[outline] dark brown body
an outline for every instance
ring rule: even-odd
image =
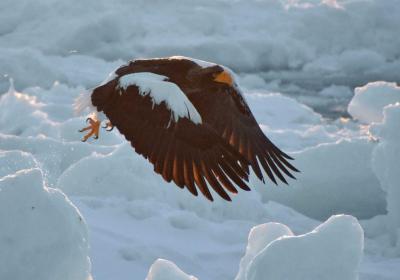
[[[206,197],[213,200],[208,188],[208,184],[224,199],[231,200],[225,190],[236,193],[236,185],[245,190],[249,190],[247,183],[250,165],[257,177],[263,181],[263,175],[259,164],[272,181],[276,183],[275,177],[286,183],[283,173],[294,178],[289,170],[298,171],[287,161],[292,158],[281,151],[263,134],[236,84],[230,84],[216,81],[216,77],[221,73],[228,70],[218,65],[203,67],[190,59],[159,58],[147,60],[135,60],[115,71],[116,78],[94,89],[92,95],[92,103],[98,110],[103,112],[133,146],[137,152],[153,163],[155,172],[161,174],[165,180],[174,182],[182,188],[186,186],[192,194],[197,195],[196,185]],[[119,78],[125,75],[140,72],[149,72],[167,77],[169,82],[175,83],[185,94],[201,116],[203,123],[197,124],[186,118],[181,118],[175,122],[171,122],[171,112],[165,103],[154,105],[149,95],[140,95],[138,86],[132,85],[125,89],[119,87]]]

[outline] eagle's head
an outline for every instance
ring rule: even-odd
[[[197,81],[204,85],[215,86],[219,86],[224,85],[228,87],[234,87],[236,84],[233,75],[230,70],[226,68],[219,65],[213,65],[208,67],[196,67],[190,71],[189,70],[188,76],[189,80],[196,82]]]

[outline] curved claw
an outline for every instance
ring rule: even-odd
[[[101,127],[103,128],[107,131],[109,132],[113,130],[114,126],[115,125],[112,125],[111,121],[108,121],[104,124],[106,125]]]
[[[84,138],[80,141],[85,142],[89,139],[88,138],[94,135],[93,139],[98,139],[99,132],[100,122],[89,117],[89,118],[86,119],[86,122],[89,122],[89,126],[79,130],[79,132],[90,131],[83,137]]]

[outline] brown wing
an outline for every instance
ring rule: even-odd
[[[296,178],[292,174],[292,172],[300,172],[288,161],[294,159],[283,152],[270,141],[264,134],[260,128],[238,88],[223,84],[219,84],[218,86],[213,88],[213,92],[208,94],[204,94],[201,99],[192,101],[199,109],[204,121],[214,128],[220,136],[224,139],[237,151],[247,159],[256,175],[260,180],[264,181],[260,165],[270,179],[276,184],[277,182],[275,176],[279,178],[282,182],[287,183],[283,173],[292,178]]]
[[[171,121],[171,112],[164,102],[154,106],[151,98],[147,95],[141,95],[135,85],[131,85],[125,90],[117,87],[118,79],[114,79],[106,84],[95,89],[92,94],[92,103],[99,111],[103,111],[113,124],[131,143],[135,150],[153,164],[155,172],[162,175],[167,182],[173,181],[181,188],[185,187],[196,197],[198,188],[209,200],[214,200],[207,186],[211,186],[223,199],[231,200],[226,190],[237,194],[235,185],[245,190],[250,190],[246,183],[248,179],[248,161],[219,136],[212,127],[204,123],[196,124],[186,118],[180,118],[177,122]]]

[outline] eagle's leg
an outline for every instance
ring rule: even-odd
[[[105,124],[105,126],[101,127],[107,130],[105,131],[109,131],[109,132],[113,130],[114,126],[111,122],[112,121],[107,121]]]
[[[89,126],[79,130],[79,132],[83,132],[87,130],[91,130],[83,137],[82,142],[86,142],[88,138],[89,138],[94,135],[94,139],[98,139],[99,135],[100,121],[99,121],[95,119],[89,118],[85,121],[89,122]]]

